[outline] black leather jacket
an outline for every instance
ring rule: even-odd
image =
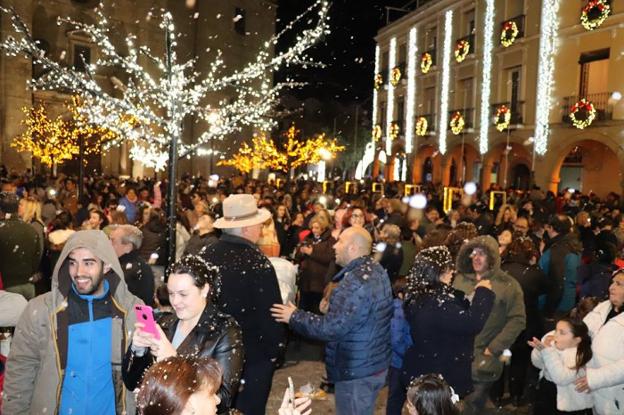
[[[244,355],[241,329],[233,317],[218,311],[214,305],[209,303],[204,310],[197,325],[191,331],[177,349],[178,355],[193,355],[213,358],[218,362],[223,374],[222,384],[218,392],[221,402],[218,408],[218,414],[227,413],[238,388],[244,361]],[[139,387],[144,373],[156,360],[149,352],[141,357],[132,352],[131,346],[129,347],[123,361],[122,368],[123,379],[126,386],[131,391]],[[173,339],[179,319],[174,315],[164,315],[158,322],[169,340]]]

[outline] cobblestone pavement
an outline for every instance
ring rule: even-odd
[[[292,377],[296,391],[301,386],[309,383],[313,386],[317,387],[325,373],[324,365],[320,360],[320,351],[313,346],[304,345],[301,350],[293,352],[290,347],[284,367],[276,371],[266,412],[267,415],[277,415],[286,388],[288,384],[288,376]],[[326,400],[314,400],[312,404],[312,415],[326,415],[335,414],[334,394],[328,394]],[[515,408],[510,405],[499,409],[491,407],[484,411],[482,415],[526,415],[530,413],[529,407]],[[385,405],[387,394],[387,386],[381,392],[376,404],[375,415],[385,415]]]

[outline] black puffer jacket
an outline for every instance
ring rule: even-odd
[[[177,349],[178,355],[193,355],[213,358],[218,362],[223,374],[222,384],[218,392],[221,402],[218,408],[218,414],[226,413],[230,407],[240,381],[244,359],[242,336],[241,330],[234,318],[226,314],[219,312],[213,304],[209,303],[205,308],[198,323],[191,331]],[[130,346],[123,360],[122,371],[124,383],[129,390],[135,390],[140,384],[144,373],[156,360],[150,353],[146,353],[141,357],[132,352]],[[179,319],[174,315],[165,315],[158,321],[169,341],[173,339]]]

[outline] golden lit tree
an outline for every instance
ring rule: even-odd
[[[21,122],[26,128],[22,134],[14,138],[11,144],[19,152],[31,152],[33,157],[39,159],[41,163],[53,168],[57,165],[61,164],[68,160],[72,159],[74,155],[78,153],[79,149],[75,137],[69,133],[62,118],[58,117],[54,119],[49,118],[43,105],[38,107],[28,108],[24,107],[22,110],[26,116]]]
[[[336,139],[328,139],[325,134],[319,134],[304,141],[297,140],[299,132],[293,124],[286,133],[286,141],[280,150],[273,139],[269,138],[264,134],[253,137],[251,147],[245,142],[230,159],[220,161],[217,165],[234,167],[243,173],[248,173],[254,169],[262,169],[279,170],[286,172],[308,164],[315,164],[323,160],[328,160],[335,157],[337,153],[343,151],[346,147],[338,145]]]
[[[44,106],[22,109],[26,116],[21,122],[26,128],[24,132],[13,139],[11,146],[15,148],[20,152],[31,152],[33,157],[39,159],[41,163],[53,168],[80,154],[81,143],[83,148],[83,155],[100,154],[104,144],[115,139],[117,134],[106,128],[90,123],[85,115],[79,98],[75,96],[65,105],[66,113],[53,119],[48,115]],[[119,122],[133,124],[133,120],[127,117]]]

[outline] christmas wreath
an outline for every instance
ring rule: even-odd
[[[424,74],[428,73],[433,63],[433,60],[431,54],[427,52],[426,52],[422,54],[421,59],[420,65],[421,71]]]
[[[380,89],[383,84],[383,76],[381,73],[377,73],[374,78],[374,87],[376,90]]]
[[[372,134],[372,136],[374,140],[374,141],[378,141],[381,139],[382,135],[382,130],[381,125],[377,124],[373,127]]]
[[[495,121],[496,129],[501,132],[508,128],[510,124],[511,118],[511,111],[506,105],[502,105],[496,109]]]
[[[402,75],[401,71],[399,67],[394,67],[391,72],[390,81],[393,86],[397,86],[399,83],[401,79]]]
[[[400,132],[400,128],[397,122],[392,122],[390,126],[390,133],[389,133],[391,141],[392,140],[394,140],[398,138]]]
[[[455,57],[455,60],[459,63],[463,62],[469,53],[470,51],[470,46],[471,48],[470,42],[464,39],[462,39],[457,42],[454,53]]]
[[[583,98],[572,107],[571,111],[569,116],[572,123],[575,127],[579,129],[583,129],[591,125],[594,120],[596,116],[596,110],[594,105],[589,101]]]
[[[416,124],[416,134],[419,136],[424,136],[427,134],[428,130],[428,122],[426,118],[421,116],[417,119]]]
[[[611,11],[610,5],[604,0],[590,0],[587,4],[582,10],[581,17],[581,23],[586,30],[591,31],[597,28],[602,25],[609,15]]]
[[[503,27],[501,33],[501,45],[504,47],[508,47],[514,44],[519,32],[517,25],[515,21],[508,21],[503,24]]]
[[[465,125],[465,121],[463,115],[458,111],[453,114],[453,115],[450,121],[450,125],[452,133],[455,135],[459,135],[463,130]]]

